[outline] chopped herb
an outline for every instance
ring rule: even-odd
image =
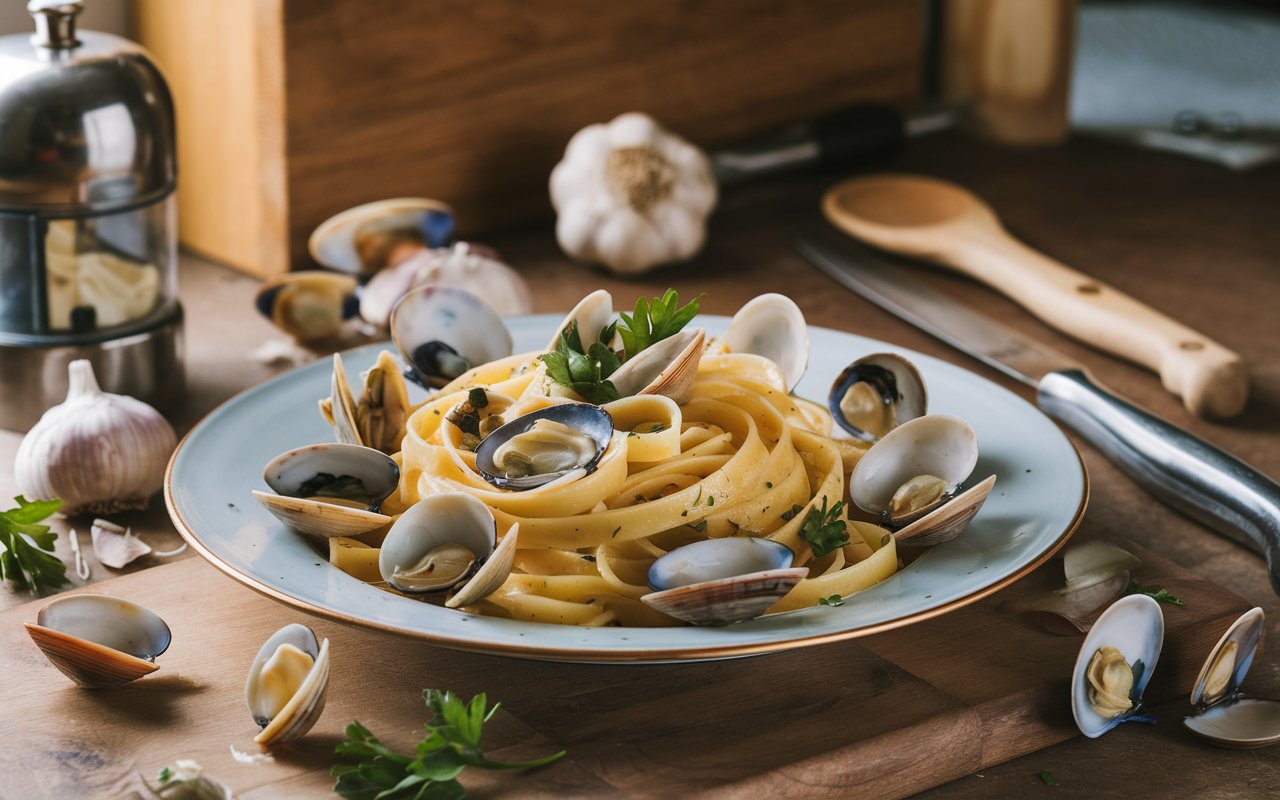
[[[683,517],[687,517],[689,512],[689,510],[685,509],[687,510],[682,511],[681,516]]]
[[[441,412],[437,409],[432,409],[433,414],[438,416]]]
[[[707,527],[707,521],[704,519],[699,521],[695,523],[689,523],[688,526],[694,530],[701,533],[706,531]]]
[[[892,534],[886,534],[881,537],[880,544],[882,547],[888,545],[892,537]]]
[[[707,502],[708,507],[714,506],[715,499],[714,496],[709,496]]]
[[[593,555],[582,555],[581,557],[582,559],[591,563],[597,563],[597,557]]]
[[[611,538],[615,538],[619,534],[623,527],[619,526],[613,531],[612,535],[611,533]]]
[[[824,606],[841,606],[844,604],[844,600],[840,594],[834,594],[828,597],[820,597],[818,600],[818,604]]]
[[[465,434],[469,434],[479,440],[480,434],[480,417],[469,400],[457,404],[446,414],[445,418],[459,428]]]
[[[670,424],[658,423],[644,423],[635,427],[631,433],[636,434],[650,434],[665,431],[670,428]]]
[[[635,431],[632,431],[628,432],[627,437],[630,438],[634,437],[638,438],[639,434],[638,435]]]
[[[821,510],[816,507],[811,507],[800,531],[801,538],[808,542],[815,557],[820,557],[848,543],[847,522],[842,518],[843,502],[838,500],[828,511],[828,501],[824,495]]]
[[[456,777],[468,766],[489,769],[525,769],[550,764],[565,755],[564,751],[531,761],[508,763],[491,760],[483,755],[481,741],[482,727],[499,710],[501,703],[487,709],[487,696],[480,692],[467,704],[453,693],[427,689],[422,693],[433,718],[424,725],[427,734],[411,756],[399,754],[386,747],[366,728],[356,721],[346,727],[346,739],[334,749],[343,762],[332,767],[331,776],[337,779],[332,791],[350,800],[461,800],[466,794]]]
[[[772,482],[766,482],[765,486],[766,486],[767,489],[772,489],[774,485]]]
[[[781,515],[781,519],[785,521],[790,521],[795,517],[803,510],[803,506],[799,505],[793,505],[791,509]]]
[[[171,767],[165,766],[160,772],[158,778],[161,783],[166,783],[171,780],[173,773]]]
[[[1125,592],[1126,595],[1139,594],[1147,595],[1160,602],[1178,606],[1183,606],[1185,605],[1182,599],[1169,593],[1165,588],[1157,586],[1142,586],[1135,581],[1131,580]]]
[[[468,401],[473,408],[477,410],[485,407],[490,403],[484,388],[477,387],[469,390],[468,395]]]
[[[637,298],[633,314],[619,313],[620,321],[617,330],[622,339],[626,358],[630,359],[648,347],[681,331],[699,313],[699,296],[682,307],[679,306],[678,293],[669,288],[661,298],[653,298],[652,302],[646,297]]]
[[[554,351],[537,356],[547,365],[547,374],[555,382],[570,388],[590,403],[601,404],[619,399],[616,387],[607,378],[622,364],[617,356],[609,347],[605,338],[606,332],[611,339],[614,326],[608,326],[601,334],[601,339],[584,349],[576,320],[561,333]]]
[[[37,524],[61,508],[62,500],[48,500],[28,501],[20,495],[14,498],[19,507],[0,513],[0,580],[12,581],[18,588],[37,591],[56,588],[67,582],[65,564],[52,553],[57,534],[52,532],[47,525]]]
[[[1044,770],[1039,773],[1039,777],[1045,785],[1056,787],[1059,786],[1059,782],[1048,770]]]
[[[639,503],[647,501],[645,495],[636,494],[635,497],[635,502]]]

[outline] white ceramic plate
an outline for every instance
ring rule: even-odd
[[[872,352],[897,351],[914,360],[928,383],[931,412],[952,413],[971,422],[978,434],[982,452],[974,478],[996,473],[999,483],[966,534],[931,550],[896,575],[834,607],[820,606],[719,628],[587,628],[480,617],[403,598],[365,584],[335,568],[309,542],[287,530],[251,498],[251,490],[264,488],[261,469],[272,457],[290,448],[333,439],[315,404],[329,392],[331,361],[323,359],[247,390],[212,412],[189,433],[171,459],[165,485],[166,502],[175,525],[196,551],[233,578],[277,600],[318,615],[460,649],[553,660],[635,662],[708,659],[758,654],[871,634],[927,619],[976,601],[1017,579],[1051,556],[1074,531],[1084,513],[1088,482],[1078,454],[1057,427],[1035,408],[1008,391],[956,366],[872,339],[811,326],[811,363],[796,393],[807,398],[824,399],[831,381],[848,362]],[[508,320],[518,353],[543,346],[562,316],[541,315]],[[343,354],[351,375],[370,367],[382,346],[372,345]],[[710,334],[723,331],[728,318],[699,317]]]

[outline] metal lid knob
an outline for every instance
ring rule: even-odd
[[[76,18],[83,10],[83,0],[30,0],[26,8],[36,21],[36,33],[32,40],[35,45],[52,49],[72,49],[80,44],[75,35]]]

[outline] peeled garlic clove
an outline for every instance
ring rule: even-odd
[[[15,461],[15,479],[22,494],[31,499],[63,499],[62,512],[69,516],[83,512],[110,514],[123,510],[145,508],[153,494],[160,490],[167,461],[177,444],[172,426],[152,407],[131,397],[103,392],[99,387],[90,362],[82,359],[69,364],[69,391],[65,402],[48,410],[22,440]]]

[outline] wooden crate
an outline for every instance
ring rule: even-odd
[[[305,237],[324,218],[351,205],[386,197],[417,194],[446,200],[457,209],[463,234],[550,216],[547,178],[573,131],[625,111],[644,110],[703,147],[735,141],[862,99],[909,103],[917,94],[922,4],[888,0],[651,0],[643,3],[576,0],[135,0],[139,40],[156,54],[173,87],[178,107],[180,229],[184,245],[252,273],[268,275],[306,264]]]

